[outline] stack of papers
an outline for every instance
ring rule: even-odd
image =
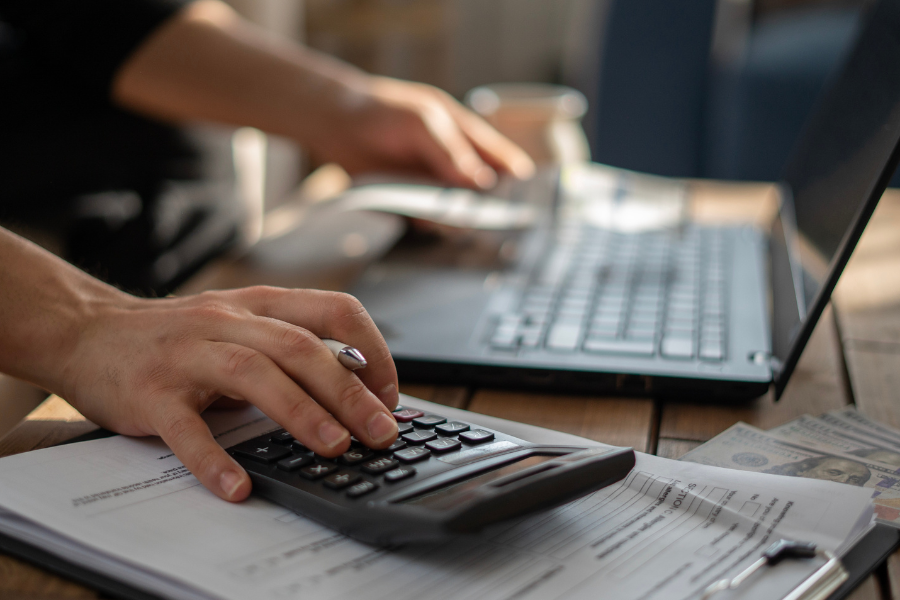
[[[840,555],[870,528],[872,520],[871,490],[836,483],[742,472],[638,454],[637,465],[625,480],[549,512],[505,523],[476,536],[456,538],[446,543],[385,549],[359,543],[256,497],[240,504],[227,504],[204,489],[159,440],[116,437],[16,455],[0,460],[0,532],[39,547],[80,566],[165,597],[189,599],[332,598],[402,599],[469,598],[537,599],[570,598],[660,599],[697,598],[709,583],[742,570],[779,538],[809,541]],[[721,598],[781,598],[822,565],[821,559],[787,561],[725,594]],[[403,397],[403,404],[503,431],[537,443],[600,446],[594,441]],[[254,409],[237,412],[211,412],[207,419],[224,447],[278,428]]]

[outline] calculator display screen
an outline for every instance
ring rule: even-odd
[[[560,455],[546,455],[544,456],[532,456],[519,461],[447,486],[431,492],[402,501],[403,504],[417,505],[439,510],[456,507],[463,499],[461,495],[501,478],[518,472],[524,469],[558,458]]]

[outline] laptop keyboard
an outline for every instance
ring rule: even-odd
[[[642,357],[659,356],[663,359],[721,361],[726,358],[726,294],[724,268],[728,241],[721,229],[690,227],[677,231],[623,233],[572,223],[559,228],[547,256],[539,264],[522,296],[517,310],[499,316],[489,340],[490,347],[500,352],[539,350]]]

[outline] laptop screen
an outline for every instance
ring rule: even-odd
[[[781,218],[773,233],[773,277],[774,311],[773,350],[782,367],[776,371],[776,394],[780,394],[854,247],[897,165],[900,130],[900,0],[880,0],[870,8],[859,31],[856,43],[844,65],[820,100],[788,162],[780,182],[784,202]]]

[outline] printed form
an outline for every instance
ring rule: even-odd
[[[625,480],[550,512],[502,524],[477,536],[456,538],[446,543],[386,549],[364,545],[259,498],[232,505],[208,493],[159,440],[115,437],[0,459],[0,531],[51,551],[69,561],[170,598],[383,599],[453,598],[544,599],[562,598],[659,599],[697,598],[709,583],[747,567],[768,545],[781,538],[810,541],[840,554],[871,526],[872,509],[868,491],[830,482],[740,472],[638,454],[637,465]],[[785,561],[734,590],[721,593],[715,598],[781,598],[821,565],[822,561]],[[566,434],[458,410],[404,397],[403,404],[490,427],[539,443],[597,446],[601,444]],[[225,447],[278,428],[254,409],[238,412],[211,412],[207,421]]]

